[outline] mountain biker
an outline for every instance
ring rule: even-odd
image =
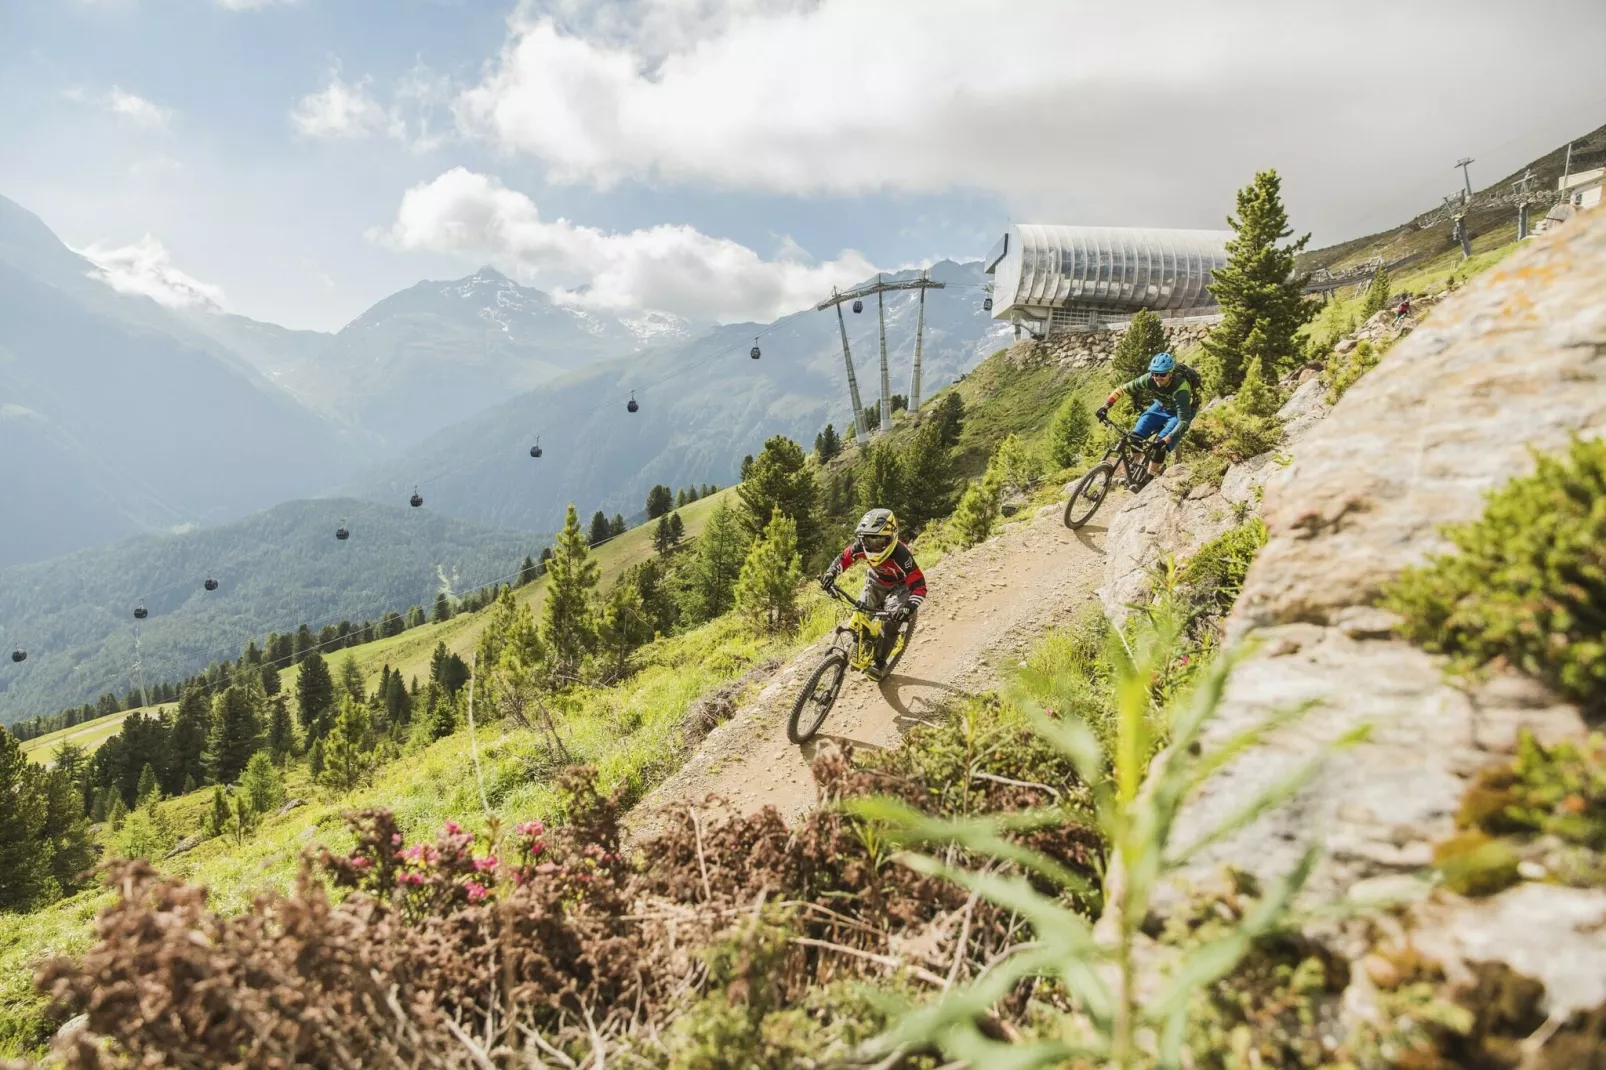
[[[875,654],[875,662],[870,675],[879,680],[886,672],[886,660],[899,630],[927,597],[927,589],[924,577],[908,546],[898,538],[898,521],[890,509],[874,507],[863,515],[854,529],[854,539],[819,578],[823,587],[830,588],[841,573],[859,560],[866,560],[869,566],[860,600],[873,612],[886,611],[888,621]]]
[[[1166,454],[1174,451],[1197,413],[1200,379],[1197,372],[1187,365],[1178,363],[1170,352],[1160,352],[1152,358],[1147,373],[1119,387],[1111,393],[1095,415],[1101,420],[1107,419],[1108,409],[1125,393],[1137,403],[1145,397],[1153,398],[1152,403],[1139,417],[1131,432],[1136,438],[1146,439],[1156,435]],[[1158,476],[1162,466],[1161,458],[1151,456],[1148,465],[1149,476]]]
[[[1410,316],[1412,311],[1408,292],[1397,308],[1393,326],[1398,327],[1399,324]]]

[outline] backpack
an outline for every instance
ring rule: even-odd
[[[1202,394],[1202,379],[1198,372],[1189,365],[1179,362],[1175,366],[1174,371],[1190,383],[1196,406]]]

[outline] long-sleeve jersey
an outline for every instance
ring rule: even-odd
[[[1137,404],[1152,400],[1178,419],[1178,425],[1175,433],[1178,437],[1186,432],[1197,412],[1197,399],[1191,378],[1179,364],[1168,387],[1162,387],[1155,383],[1152,374],[1147,372],[1113,391],[1107,400],[1107,404],[1113,404],[1123,392]]]
[[[918,607],[927,596],[927,588],[923,574],[907,545],[900,540],[887,558],[879,564],[870,564],[870,575],[874,582],[889,588],[902,586],[907,588],[910,596],[908,602],[911,607]],[[868,560],[861,540],[855,539],[832,565],[830,571],[833,576],[852,566],[857,560]]]

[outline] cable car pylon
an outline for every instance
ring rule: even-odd
[[[888,282],[879,274],[875,282],[846,291],[833,290],[832,296],[814,306],[818,312],[835,306],[838,315],[851,401],[853,405],[857,440],[862,443],[868,438],[841,306],[844,302],[853,302],[856,312],[862,305],[862,298],[876,294],[880,306],[880,295],[895,291],[916,290],[920,291],[920,313],[917,326],[915,367],[910,400],[910,415],[918,413],[923,335],[924,294],[926,290],[947,288],[945,283],[931,279],[928,272],[923,270],[918,277]],[[890,393],[885,344],[884,305],[880,323],[881,340],[881,431],[890,430]]]

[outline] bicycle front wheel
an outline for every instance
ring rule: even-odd
[[[1105,498],[1114,474],[1114,465],[1104,462],[1091,469],[1078,484],[1065,507],[1064,522],[1067,527],[1073,530],[1079,529],[1089,522],[1097,511]]]
[[[789,718],[787,730],[788,738],[794,744],[804,744],[817,733],[839,694],[848,663],[846,654],[838,648],[833,647],[818,664],[795,701]]]

